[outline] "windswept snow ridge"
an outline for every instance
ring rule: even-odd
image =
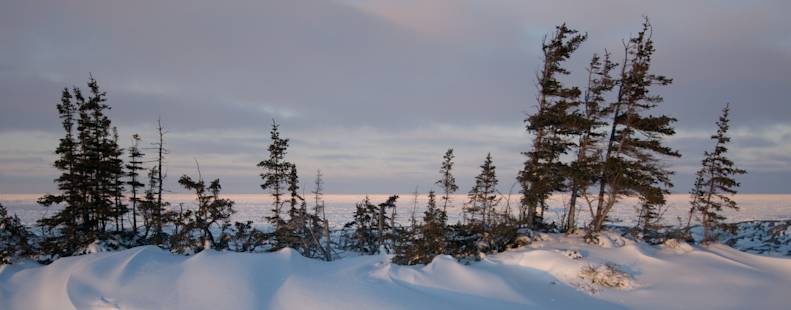
[[[305,258],[290,249],[262,254],[207,251],[188,257],[174,255],[153,246],[60,259],[49,265],[19,264],[0,267],[0,309],[394,309],[760,309],[787,309],[787,296],[791,281],[791,259],[766,257],[745,253],[720,245],[702,248],[674,242],[655,247],[636,243],[613,234],[604,236],[603,246],[585,244],[579,238],[559,235],[542,235],[530,246],[483,258],[480,262],[463,264],[447,256],[439,256],[428,266],[400,266],[391,264],[387,255],[349,257],[329,263]]]

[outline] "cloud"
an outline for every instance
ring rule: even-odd
[[[746,168],[791,176],[788,160],[791,108],[786,91],[791,88],[791,46],[786,38],[791,28],[786,15],[791,6],[788,1],[637,1],[393,0],[207,1],[34,1],[10,0],[0,11],[0,118],[0,137],[14,152],[0,151],[0,174],[27,184],[13,186],[14,190],[52,187],[51,153],[60,134],[55,107],[62,87],[82,86],[91,71],[109,94],[112,118],[124,137],[141,132],[150,143],[156,119],[161,117],[168,131],[170,175],[193,171],[195,158],[206,173],[230,179],[227,189],[238,192],[258,192],[254,164],[263,157],[272,118],[283,123],[284,134],[294,140],[290,155],[301,165],[305,180],[318,167],[332,176],[331,190],[339,192],[381,192],[431,185],[444,148],[455,147],[459,156],[460,180],[469,183],[485,153],[492,151],[504,184],[510,184],[523,159],[519,152],[529,150],[529,138],[523,131],[523,118],[535,109],[535,79],[542,36],[563,20],[591,36],[568,66],[574,73],[568,80],[579,85],[584,78],[580,73],[590,54],[608,48],[619,56],[621,39],[638,30],[641,15],[649,15],[654,23],[657,52],[654,69],[675,79],[674,85],[657,91],[667,99],[658,111],[678,117],[679,136],[670,140],[685,156],[670,163],[679,171],[679,185],[690,179],[686,173],[695,170],[722,104],[732,102],[734,134],[733,157]],[[749,179],[769,186],[775,176]]]

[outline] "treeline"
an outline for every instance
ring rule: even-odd
[[[207,249],[242,251],[275,251],[289,246],[308,257],[332,260],[340,249],[365,254],[394,253],[394,262],[401,264],[429,263],[436,255],[448,254],[461,259],[476,259],[482,253],[496,252],[522,245],[534,231],[579,233],[592,243],[604,228],[616,203],[628,197],[639,200],[638,222],[629,234],[653,243],[669,238],[690,239],[689,228],[695,220],[703,224],[705,243],[713,240],[712,230],[722,226],[722,208],[737,208],[731,197],[739,185],[732,177],[744,173],[727,158],[729,107],[725,107],[717,124],[714,151],[706,152],[691,193],[691,206],[686,227],[673,230],[663,229],[661,220],[673,174],[663,160],[681,155],[665,143],[666,138],[675,134],[673,117],[655,113],[664,98],[654,93],[655,88],[671,85],[672,79],[652,71],[652,61],[655,51],[651,26],[646,18],[639,33],[623,42],[622,61],[616,62],[609,51],[592,55],[585,70],[586,85],[576,86],[564,82],[571,73],[564,65],[589,37],[563,24],[543,39],[543,64],[537,76],[537,110],[525,119],[525,128],[533,140],[517,179],[522,197],[515,211],[499,191],[496,169],[491,153],[486,155],[465,202],[451,199],[459,191],[454,174],[454,152],[451,148],[443,155],[435,190],[430,191],[422,218],[413,212],[407,225],[396,221],[397,194],[378,204],[367,198],[357,204],[351,222],[332,232],[325,214],[322,173],[318,170],[311,197],[303,197],[296,165],[287,159],[289,139],[281,137],[279,125],[273,121],[267,155],[259,164],[263,190],[272,196],[271,215],[265,219],[270,229],[260,230],[251,221],[230,223],[235,202],[221,197],[220,179],[205,181],[198,170],[198,178],[182,175],[177,182],[196,196],[196,208],[177,209],[163,201],[165,133],[160,121],[157,141],[149,148],[142,148],[139,134],[132,135],[132,146],[123,150],[118,143],[119,135],[107,114],[107,97],[93,77],[89,78],[87,98],[80,88],[64,89],[57,108],[65,134],[54,152],[59,156],[53,165],[61,172],[55,181],[59,192],[43,196],[38,202],[44,206],[63,206],[54,215],[38,220],[39,233],[33,234],[0,206],[0,259],[7,263],[18,257],[33,257],[43,262],[87,252],[93,243],[120,247],[155,245],[184,255]],[[561,222],[549,222],[545,217],[551,195],[561,193],[568,197]],[[460,204],[464,213],[458,223],[449,223],[447,210]],[[578,212],[589,212],[590,222],[579,223]]]

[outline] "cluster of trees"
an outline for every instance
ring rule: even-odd
[[[588,240],[595,240],[616,203],[627,197],[637,198],[639,205],[637,236],[655,238],[659,232],[661,212],[672,184],[664,159],[681,156],[664,141],[675,133],[673,117],[654,114],[664,99],[653,92],[654,88],[671,84],[671,78],[653,73],[651,65],[655,51],[651,25],[646,19],[637,35],[623,42],[623,61],[615,63],[609,51],[593,55],[586,69],[586,85],[579,87],[564,82],[571,73],[564,65],[589,36],[562,24],[542,43],[543,65],[538,75],[537,111],[525,119],[526,131],[532,135],[532,147],[517,178],[522,194],[517,213],[511,213],[510,199],[503,200],[491,154],[487,154],[463,205],[463,219],[454,224],[448,223],[448,208],[454,208],[453,195],[459,190],[453,172],[455,155],[452,148],[444,154],[435,190],[430,191],[422,220],[413,213],[407,226],[396,221],[397,194],[376,205],[367,197],[356,205],[352,220],[340,231],[340,237],[333,240],[325,213],[322,173],[317,171],[311,207],[303,196],[296,164],[287,160],[289,139],[281,137],[278,124],[273,121],[267,157],[257,165],[261,169],[262,189],[272,196],[271,214],[265,219],[271,229],[259,230],[252,221],[231,223],[234,201],[222,198],[219,178],[206,183],[198,170],[197,180],[184,174],[177,182],[196,196],[196,207],[176,210],[163,199],[165,168],[164,130],[160,121],[157,140],[150,148],[142,149],[139,135],[132,135],[132,145],[124,151],[118,144],[119,135],[107,114],[107,97],[93,77],[89,78],[87,98],[80,88],[64,89],[57,108],[65,134],[54,152],[59,156],[53,165],[60,171],[57,193],[44,195],[38,202],[45,206],[63,206],[54,215],[38,220],[42,235],[33,235],[0,205],[0,259],[36,255],[43,261],[84,252],[91,243],[110,239],[127,246],[154,244],[184,255],[209,248],[239,251],[275,251],[289,246],[305,256],[332,260],[337,249],[353,250],[363,254],[394,253],[394,262],[404,264],[428,263],[437,255],[447,254],[462,258],[475,258],[481,253],[501,251],[522,244],[520,236],[534,230],[572,232],[583,227]],[[718,123],[714,151],[706,152],[691,195],[691,208],[686,233],[694,218],[702,222],[705,242],[713,240],[711,230],[721,225],[723,208],[736,208],[736,203],[729,198],[739,185],[733,177],[744,172],[727,159],[729,109],[727,105]],[[545,215],[551,195],[567,193],[566,211],[560,223],[546,221]],[[587,208],[591,222],[578,224],[577,214]],[[154,159],[146,161],[145,149],[154,152]]]

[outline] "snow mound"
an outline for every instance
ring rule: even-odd
[[[658,248],[611,236],[603,237],[611,248],[587,244],[578,236],[542,235],[539,248],[525,247],[483,257],[481,261],[463,265],[450,256],[438,256],[429,265],[403,266],[392,264],[388,255],[353,256],[328,263],[303,257],[293,250],[286,249],[273,253],[241,253],[207,250],[192,256],[179,256],[151,246],[60,259],[46,266],[30,263],[0,266],[0,309],[373,309],[689,309],[787,309],[787,288],[791,286],[791,259],[760,256],[738,251],[723,245],[693,247],[683,243],[666,243]]]

